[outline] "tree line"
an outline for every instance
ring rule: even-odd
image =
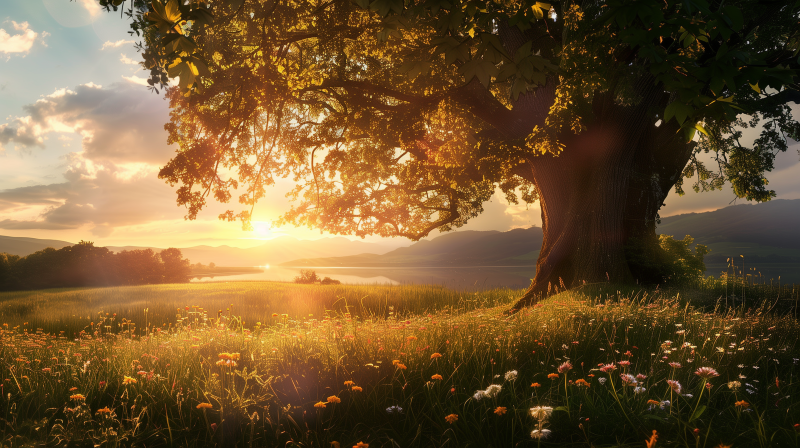
[[[157,253],[151,249],[139,249],[115,253],[104,247],[95,247],[92,242],[82,241],[78,244],[59,249],[49,248],[24,256],[0,253],[0,291],[53,288],[58,287],[107,286],[189,282],[191,275],[190,261],[182,256],[180,249],[169,248]]]

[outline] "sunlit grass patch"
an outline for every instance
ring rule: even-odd
[[[765,314],[706,313],[675,299],[643,295],[598,296],[565,292],[513,316],[506,316],[507,305],[472,308],[442,307],[412,314],[333,313],[302,317],[278,313],[244,326],[235,308],[219,315],[192,306],[179,308],[173,327],[122,327],[114,316],[101,316],[76,339],[19,326],[3,329],[3,409],[7,409],[6,436],[50,442],[127,440],[152,446],[160,444],[187,446],[331,446],[332,441],[348,447],[360,442],[374,446],[642,446],[655,429],[659,446],[796,446],[795,423],[800,423],[795,404],[798,324],[791,318]]]

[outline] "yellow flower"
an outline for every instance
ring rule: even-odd
[[[85,396],[81,394],[75,394],[70,396],[70,399],[76,401],[83,401],[85,400]]]
[[[494,411],[495,414],[499,415],[503,415],[507,412],[507,408],[505,407],[497,407]]]
[[[435,375],[432,375],[431,379],[436,380],[442,380],[443,378],[442,376],[438,374],[433,374]]]
[[[400,360],[393,360],[392,363],[394,365],[400,364]]]
[[[430,359],[433,360],[442,357],[442,356],[439,352],[431,354],[431,355]]]
[[[445,417],[445,420],[450,424],[452,424],[458,420],[458,415],[456,414],[450,414]]]
[[[346,386],[353,386],[355,383],[352,381],[348,381],[350,380],[344,382],[345,387]]]
[[[124,376],[123,385],[133,384],[137,383],[137,380],[134,378],[126,376]]]
[[[324,408],[326,407],[326,403],[320,401],[313,406],[316,408]]]
[[[351,390],[357,392],[361,392],[363,389],[361,387],[357,386],[353,386]]]
[[[327,398],[327,402],[330,403],[340,403],[341,401],[341,399],[339,397],[335,396],[330,396]]]
[[[559,377],[560,376],[556,373],[550,373],[549,375],[548,373],[548,378],[551,379],[555,379]]]
[[[198,409],[210,409],[213,407],[212,404],[208,403],[200,403],[195,407]]]

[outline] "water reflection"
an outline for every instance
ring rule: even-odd
[[[440,285],[456,289],[482,290],[497,287],[524,288],[528,286],[535,272],[535,267],[445,267],[399,268],[386,267],[366,268],[317,267],[309,268],[299,268],[275,266],[260,267],[263,272],[234,275],[223,275],[192,280],[193,282],[218,281],[291,281],[299,275],[301,269],[313,269],[319,277],[330,277],[346,284],[427,284]]]

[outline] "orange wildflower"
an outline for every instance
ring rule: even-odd
[[[441,357],[443,356],[439,353],[437,352],[432,354],[431,353],[430,359],[433,360]]]
[[[456,414],[450,414],[445,417],[445,420],[450,424],[452,424],[458,420],[458,415]]]
[[[403,370],[408,369],[406,368],[408,367],[401,363],[396,364],[396,366],[398,369]]]
[[[442,376],[438,374],[433,374],[435,375],[432,375],[431,379],[436,380],[442,380],[443,378]]]
[[[363,390],[362,387],[357,386],[353,386],[351,390],[357,392],[361,392]]]
[[[341,401],[341,399],[339,397],[335,396],[330,396],[327,398],[327,402],[330,403],[340,403]]]
[[[507,412],[507,408],[505,407],[497,407],[494,411],[495,414],[499,415],[503,415]]]
[[[124,376],[123,383],[123,385],[133,384],[137,383],[137,380],[134,378],[126,376]]]
[[[355,383],[352,381],[348,381],[350,380],[344,382],[345,387],[346,386],[353,386]]]
[[[195,407],[198,409],[210,409],[213,407],[212,404],[208,403],[200,403]]]
[[[536,382],[535,382],[531,384],[531,387],[536,388],[541,387],[541,384],[540,384]]]
[[[326,403],[325,403],[321,401],[314,405],[315,408],[324,408],[326,407]]]
[[[748,404],[745,400],[735,401],[735,406],[739,408],[745,409],[750,407],[749,402]]]
[[[358,442],[357,444],[352,447],[354,448],[369,448],[369,444],[361,442]]]
[[[583,379],[579,379],[575,381],[575,383],[577,386],[590,387],[590,384],[586,381]]]
[[[548,378],[551,379],[555,379],[559,377],[560,376],[556,373],[550,373],[549,375],[548,373]]]

